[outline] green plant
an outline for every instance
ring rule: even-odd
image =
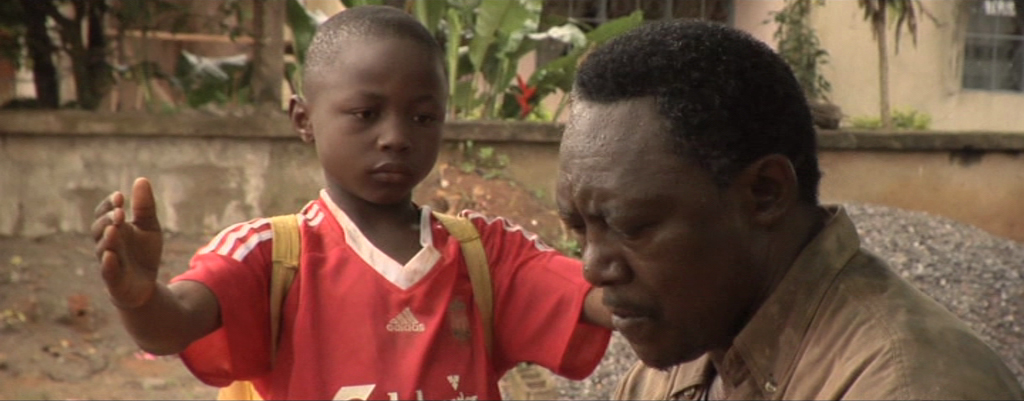
[[[920,0],[858,0],[859,5],[863,11],[863,19],[871,23],[873,37],[876,42],[878,54],[880,114],[880,121],[883,128],[892,128],[894,123],[890,106],[889,81],[889,65],[887,35],[887,25],[890,13],[894,15],[896,53],[898,54],[900,37],[904,26],[911,34],[915,47],[917,40],[917,14],[924,10]]]
[[[499,153],[492,147],[488,146],[483,146],[477,147],[472,140],[467,140],[458,143],[458,153],[460,156],[458,166],[463,173],[475,173],[479,174],[486,179],[491,179],[499,177],[503,174],[504,169],[508,166],[509,162],[507,155]]]
[[[197,108],[211,103],[221,105],[232,103],[249,103],[251,87],[252,64],[245,54],[227,57],[217,58],[201,57],[183,50],[179,57],[174,76],[170,81],[185,94],[186,102],[190,107]]]
[[[893,124],[895,128],[902,129],[926,130],[930,128],[931,116],[926,113],[910,109],[906,110],[896,109],[893,112]]]
[[[564,237],[554,244],[554,247],[562,253],[569,257],[578,258],[582,257],[582,246],[576,238],[570,237]]]
[[[638,11],[628,16],[607,22],[585,34],[577,24],[570,22],[540,31],[543,2],[539,0],[411,0],[406,3],[408,9],[446,43],[446,61],[451,78],[449,90],[451,115],[456,118],[517,119],[548,121],[556,119],[564,106],[564,102],[554,114],[546,113],[538,107],[540,100],[560,89],[565,93],[569,91],[578,60],[588,49],[641,24],[643,20],[642,12]],[[540,67],[526,81],[517,74],[519,59],[536,49],[537,41],[550,38],[558,40],[571,45],[566,55]]]
[[[436,32],[445,37],[446,49],[446,58],[451,79],[449,88],[451,115],[457,118],[476,117],[486,119],[503,118],[504,105],[512,96],[507,91],[516,75],[519,59],[536,48],[536,42],[529,39],[528,35],[537,31],[543,4],[541,0],[450,0],[446,2],[433,2],[447,6]]]
[[[302,94],[302,67],[305,61],[305,56],[314,35],[317,27],[323,17],[310,12],[297,0],[287,0],[286,9],[286,24],[292,33],[293,41],[294,60],[285,64],[285,70],[286,78],[293,93]]]
[[[18,63],[25,61],[31,66],[37,95],[36,105],[46,108],[62,107],[57,84],[60,80],[56,56],[64,56],[69,63],[77,99],[62,105],[95,110],[117,82],[130,81],[139,84],[145,106],[150,109],[165,110],[177,107],[168,95],[156,103],[158,89],[151,82],[156,79],[172,80],[149,55],[150,47],[145,41],[152,31],[178,32],[191,21],[204,25],[218,25],[233,38],[244,33],[240,27],[247,11],[240,0],[228,0],[221,3],[220,12],[211,16],[193,12],[187,2],[167,0],[135,1],[89,0],[23,0],[2,2],[0,6],[0,56]],[[131,51],[125,49],[128,32],[141,38],[144,43]],[[229,26],[222,22],[230,17],[237,21]],[[185,97],[201,97],[209,95],[190,95],[186,93]],[[20,56],[24,53],[28,56],[24,61]]]
[[[582,56],[595,47],[642,24],[644,20],[642,10],[637,10],[630,14],[607,22],[583,34],[582,40],[574,39],[571,32],[564,41],[569,43],[570,47],[566,54],[539,67],[531,76],[528,81],[528,86],[536,89],[534,96],[535,102],[559,90],[564,94],[557,108],[550,117],[550,121],[557,120],[568,103],[569,98],[567,95],[571,90],[577,66]],[[568,24],[548,30],[549,35],[556,29],[566,30],[570,32],[574,29],[582,33],[582,30],[573,24]]]
[[[97,109],[103,96],[113,83],[110,64],[107,59],[107,36],[104,31],[104,23],[109,7],[105,0],[22,0],[18,2],[7,1],[1,9],[3,16],[0,20],[0,40],[4,56],[20,63],[20,52],[22,44],[27,51],[33,71],[38,105],[45,108],[60,108],[57,69],[54,55],[62,54],[68,56],[77,96],[76,106],[88,109]]]
[[[26,31],[26,27],[23,20],[24,14],[20,2],[14,1],[5,1],[0,3],[0,57],[10,61],[16,66],[20,66],[22,61],[22,42],[24,39]]]
[[[158,88],[152,83],[156,80],[166,80],[170,81],[171,77],[152,59],[150,46],[145,45],[137,46],[130,51],[126,47],[126,38],[129,31],[140,34],[144,40],[155,30],[167,30],[171,32],[177,32],[184,28],[190,19],[197,18],[184,4],[159,0],[147,2],[122,2],[109,13],[115,22],[113,61],[115,81],[120,82],[129,81],[139,85],[144,106],[149,110],[165,112],[176,108],[173,100],[161,99],[157,94]],[[235,3],[235,0],[224,3]]]
[[[818,37],[810,22],[811,11],[815,5],[824,6],[824,0],[787,0],[783,9],[772,14],[772,18],[777,25],[773,36],[778,43],[778,52],[791,68],[809,100],[827,100],[827,96],[831,90],[831,84],[821,72],[821,67],[828,63],[828,52],[822,48]]]
[[[548,113],[537,107],[541,99],[559,90],[569,93],[578,61],[589,49],[641,24],[644,16],[639,10],[627,16],[607,22],[584,34],[579,25],[569,22],[543,31],[539,30],[543,5],[543,0],[406,0],[405,8],[426,26],[445,46],[445,61],[449,74],[449,116],[460,119],[518,119],[548,121],[558,118],[566,103],[567,96],[554,113]],[[288,80],[297,94],[300,90],[301,72],[305,52],[318,24],[318,17],[309,12],[296,0],[288,0],[286,20],[294,35],[296,62],[286,65]],[[560,40],[570,45],[566,55],[540,67],[526,80],[517,75],[519,59],[536,49],[537,41],[550,38]],[[383,0],[341,0],[345,7],[385,4]]]
[[[926,130],[930,128],[931,116],[926,113],[911,109],[894,109],[892,112],[892,128],[896,129],[915,130]],[[881,120],[877,117],[856,117],[851,120],[851,124],[854,128],[863,129],[880,129],[885,128]]]

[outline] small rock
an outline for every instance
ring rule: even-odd
[[[167,388],[168,383],[166,379],[151,377],[143,378],[140,383],[143,389],[147,391],[158,390],[162,390]]]
[[[93,308],[91,304],[91,300],[89,296],[84,294],[74,294],[67,297],[67,309],[68,317],[72,326],[80,332],[91,332],[95,330]]]

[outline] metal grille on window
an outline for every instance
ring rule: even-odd
[[[984,0],[968,2],[969,12],[968,29],[964,54],[963,87],[968,89],[1024,91],[1024,0]]]
[[[731,19],[733,0],[544,0],[544,13],[551,16],[566,17],[591,27],[595,27],[610,20],[626,16],[638,9],[643,11],[645,20],[653,21],[685,18],[707,20],[723,23],[729,23]],[[537,61],[539,65],[563,55],[566,49],[564,44],[548,41],[539,45]]]

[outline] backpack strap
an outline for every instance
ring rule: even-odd
[[[297,214],[288,214],[269,218],[273,231],[272,266],[270,290],[271,365],[275,362],[279,339],[281,323],[281,315],[285,298],[298,271],[301,249],[301,241]],[[234,381],[229,386],[219,389],[217,400],[263,400],[250,381]]]
[[[459,242],[466,264],[473,291],[474,300],[480,312],[481,323],[483,327],[485,344],[488,355],[492,354],[493,340],[493,291],[488,262],[479,233],[471,221],[466,218],[436,212],[432,213],[442,224]]]
[[[301,241],[297,214],[289,214],[270,218],[273,231],[273,245],[272,256],[273,266],[271,275],[270,298],[271,358],[272,364],[276,357],[280,333],[282,311],[285,299],[298,270],[301,250]]]

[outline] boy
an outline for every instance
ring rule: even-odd
[[[149,182],[138,178],[132,189],[133,222],[125,222],[124,196],[116,192],[98,206],[93,232],[105,282],[128,330],[143,349],[154,354],[180,353],[189,369],[203,382],[221,387],[235,380],[250,380],[264,398],[497,399],[500,375],[520,361],[533,361],[564,376],[581,379],[593,370],[606,349],[610,331],[580,320],[610,325],[609,317],[580,274],[580,263],[558,254],[503,220],[469,216],[480,233],[491,266],[494,289],[494,332],[492,356],[486,352],[470,283],[458,244],[431,216],[429,209],[412,204],[411,191],[432,169],[439,151],[446,103],[446,81],[440,47],[419,22],[395,8],[360,6],[335,15],[319,27],[307,55],[304,78],[305,99],[293,98],[289,113],[299,137],[315,145],[327,184],[319,199],[309,203],[300,214],[302,249],[300,269],[285,301],[278,352],[272,356],[268,320],[272,233],[267,218],[229,226],[196,254],[188,271],[165,285],[155,282],[162,241]]]

